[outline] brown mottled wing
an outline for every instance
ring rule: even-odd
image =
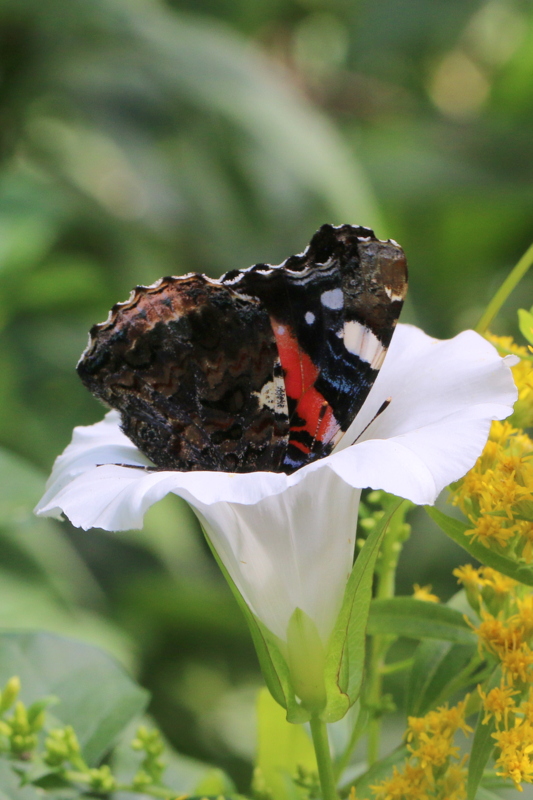
[[[162,279],[151,287],[137,287],[128,302],[114,306],[107,322],[92,327],[89,345],[78,363],[78,373],[89,390],[108,405],[120,411],[123,431],[159,468],[179,470],[214,470],[229,471],[280,470],[287,446],[289,427],[283,377],[275,339],[268,314],[257,300],[245,297],[201,275]]]

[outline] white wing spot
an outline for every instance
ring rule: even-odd
[[[306,323],[310,325],[313,324],[316,318],[314,313],[309,311],[305,314],[305,319]]]
[[[344,304],[343,292],[341,288],[335,288],[337,289],[328,290],[322,293],[321,298],[321,303],[326,307],[333,310],[337,310],[342,308]]]
[[[383,362],[386,353],[386,349],[375,335],[370,329],[356,321],[349,321],[344,324],[343,334],[344,345],[349,352],[357,356],[363,361],[370,364],[373,369],[379,369]]]
[[[385,284],[384,285],[384,289],[391,302],[399,301],[403,301],[404,297],[404,295],[400,293],[400,294],[395,293],[391,287]]]

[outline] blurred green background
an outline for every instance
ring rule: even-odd
[[[214,275],[262,261],[275,263],[302,249],[321,222],[372,225],[380,238],[396,238],[407,252],[411,277],[410,298],[404,317],[440,337],[473,325],[498,284],[533,239],[533,4],[528,0],[204,0],[0,0],[0,471],[0,626],[44,628],[98,643],[115,653],[153,693],[152,712],[171,742],[184,753],[217,762],[245,785],[253,746],[252,702],[260,678],[248,633],[185,505],[169,499],[151,511],[144,531],[118,535],[78,531],[31,515],[53,460],[69,441],[73,425],[97,422],[103,410],[79,383],[73,368],[86,343],[88,329],[138,283],[148,284],[163,275],[199,271]],[[431,583],[444,599],[454,592],[450,569],[465,558],[415,514],[415,532],[404,552],[398,590],[409,593],[413,582]],[[515,332],[515,305],[531,306],[532,283],[525,281],[498,320],[497,332]]]

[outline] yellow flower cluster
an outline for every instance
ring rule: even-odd
[[[494,550],[530,563],[533,559],[533,515],[533,441],[519,429],[514,428],[510,422],[495,421],[492,426],[490,436],[484,451],[470,472],[454,486],[453,503],[459,506],[473,527],[466,532],[469,536]]]
[[[479,626],[472,625],[478,637],[480,654],[501,671],[501,680],[492,688],[477,686],[484,713],[483,724],[494,723],[495,732],[491,734],[495,740],[497,752],[496,766],[500,776],[511,779],[520,791],[522,782],[533,782],[533,594],[528,587],[487,567],[474,568],[471,564],[455,569],[454,574],[465,589],[469,603],[479,616]]]
[[[515,428],[526,428],[533,427],[533,357],[530,349],[517,345],[511,337],[498,337],[490,334],[486,337],[493,343],[502,355],[511,354],[520,357],[520,362],[512,368],[513,375],[519,394],[512,416],[510,420]]]
[[[401,769],[394,768],[392,777],[371,788],[375,800],[464,800],[466,793],[465,787],[466,773],[464,766],[466,757],[460,760],[458,748],[454,744],[454,735],[459,729],[468,734],[472,730],[466,723],[464,718],[466,699],[450,708],[446,705],[431,711],[423,717],[408,717],[407,744],[410,755]]]
[[[519,396],[513,415],[504,422],[497,421],[493,423],[487,446],[471,471],[454,486],[452,500],[467,516],[472,526],[467,535],[498,552],[531,563],[533,559],[533,440],[520,429],[533,425],[533,362],[527,349],[517,346],[510,337],[489,337],[502,353],[513,353],[522,359],[512,369]]]

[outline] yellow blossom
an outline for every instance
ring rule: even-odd
[[[521,633],[519,629],[508,625],[503,621],[484,610],[481,611],[482,621],[478,628],[474,628],[480,640],[480,652],[483,644],[491,653],[497,656],[502,657],[504,653],[515,649],[521,645]]]
[[[505,547],[509,541],[515,534],[515,529],[504,526],[504,522],[501,518],[492,516],[481,516],[475,523],[474,528],[465,531],[467,536],[472,536],[473,540],[478,540],[489,549],[492,540],[502,547]]]
[[[500,687],[495,687],[486,694],[478,684],[478,691],[482,699],[483,706],[485,713],[483,724],[487,724],[493,716],[497,724],[501,724],[502,720],[507,728],[509,713],[516,708],[515,702],[513,696],[520,693],[511,687],[506,687],[502,682]]]
[[[533,782],[533,763],[530,756],[533,751],[533,728],[527,720],[517,719],[513,728],[493,733],[492,736],[496,741],[500,754],[496,762],[497,766],[503,771],[496,773],[503,777],[510,778],[514,783],[516,788],[521,790],[520,782]]]
[[[529,594],[522,598],[518,597],[516,599],[517,614],[510,618],[510,622],[521,629],[522,633],[524,639],[529,639],[533,631],[533,594]]]
[[[501,661],[503,670],[509,685],[513,685],[516,680],[526,684],[531,677],[529,669],[533,664],[533,653],[527,644],[523,643],[519,648],[514,647],[508,649],[501,657]]]
[[[462,566],[455,568],[452,573],[465,588],[479,589],[481,583],[480,570],[475,568],[469,563]]]
[[[484,586],[490,587],[496,594],[507,595],[518,585],[517,581],[489,567],[483,566],[479,571],[481,580]]]
[[[413,587],[413,597],[419,600],[430,602],[438,603],[441,601],[437,595],[431,593],[432,587],[431,585],[427,585],[422,587],[418,584],[415,583]]]

